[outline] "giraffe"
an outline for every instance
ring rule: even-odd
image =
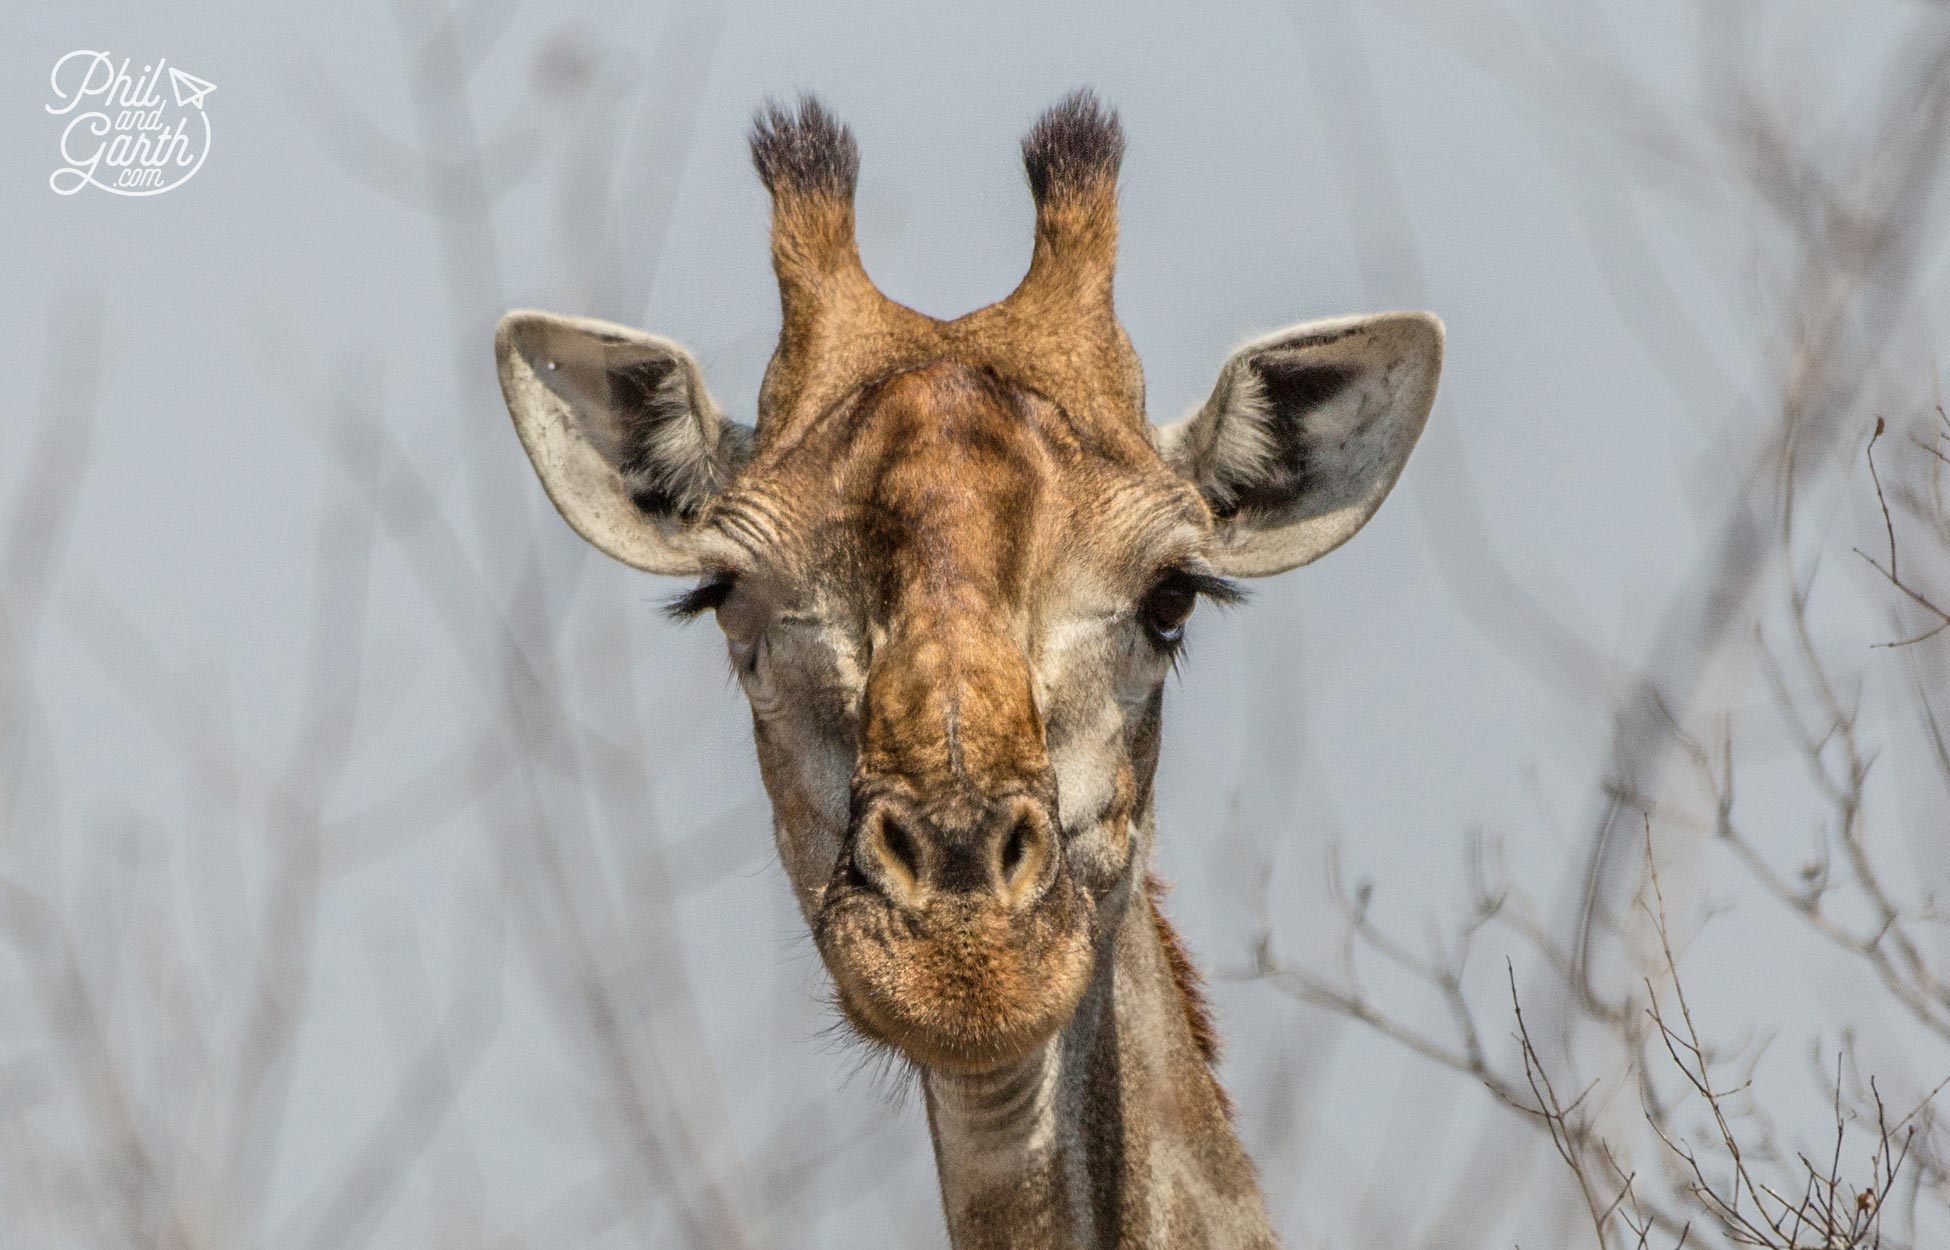
[[[852,135],[813,97],[760,109],[750,143],[772,202],[771,247],[783,321],[749,427],[724,417],[688,351],[671,340],[593,319],[514,311],[497,329],[499,379],[518,433],[549,497],[572,528],[611,557],[653,574],[697,579],[669,610],[680,619],[714,613],[745,696],[781,863],[850,1027],[918,1072],[951,1244],[959,1250],[993,1247],[1274,1247],[1261,1190],[1215,1075],[1216,1037],[1193,964],[1163,915],[1151,864],[1163,687],[1198,601],[1237,602],[1237,579],[1276,574],[1321,557],[1362,527],[1394,484],[1433,404],[1444,330],[1430,313],[1392,313],[1301,323],[1246,344],[1224,362],[1209,400],[1176,425],[1148,424],[1140,364],[1112,308],[1122,130],[1115,114],[1085,90],[1045,112],[1021,143],[1037,217],[1027,276],[1000,302],[945,322],[889,301],[866,275],[853,237],[858,151]]]

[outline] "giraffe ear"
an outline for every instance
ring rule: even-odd
[[[1443,325],[1433,314],[1414,312],[1341,318],[1296,325],[1246,345],[1227,360],[1210,399],[1186,420],[1159,431],[1160,449],[1167,462],[1199,488],[1218,520],[1219,546],[1212,559],[1221,572],[1236,576],[1266,576],[1308,563],[1346,541],[1372,516],[1397,479],[1427,419],[1435,394],[1444,343]]]
[[[690,525],[750,457],[750,431],[725,419],[710,398],[693,357],[675,342],[607,322],[518,310],[502,319],[495,338],[501,388],[521,441],[552,502],[572,528],[599,549],[625,564],[657,574],[688,575],[700,572],[703,557]]]

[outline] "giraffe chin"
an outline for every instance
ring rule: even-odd
[[[991,1071],[1023,1059],[1054,1036],[1074,1015],[1092,971],[1091,903],[1066,871],[1046,896],[1025,912],[1012,912],[993,901],[943,896],[917,910],[898,910],[870,892],[849,890],[828,895],[815,928],[816,943],[838,989],[838,1001],[849,1023],[865,1038],[889,1046],[922,1067],[963,1074]]]

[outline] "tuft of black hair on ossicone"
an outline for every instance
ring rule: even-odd
[[[857,182],[860,156],[853,135],[812,94],[801,94],[796,109],[769,99],[755,114],[750,143],[753,161],[763,184],[771,194],[819,193],[851,198]]]
[[[1052,194],[1082,188],[1102,180],[1114,181],[1124,152],[1125,136],[1115,111],[1103,104],[1092,90],[1085,88],[1075,91],[1045,113],[1022,139],[1023,159],[1034,199],[1041,206]]]

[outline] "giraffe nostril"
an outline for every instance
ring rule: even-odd
[[[861,827],[854,847],[853,862],[860,875],[879,892],[891,900],[906,905],[917,903],[921,897],[925,852],[914,832],[891,812],[882,810],[870,814]]]
[[[998,891],[1007,906],[1018,907],[1034,901],[1048,884],[1049,870],[1053,864],[1054,840],[1051,822],[1039,806],[1022,809],[1009,824],[996,853]]]
[[[1030,842],[1035,835],[1029,817],[1017,821],[1011,828],[1003,847],[1000,864],[1002,875],[1005,881],[1012,878],[1028,852]]]
[[[880,834],[883,848],[895,867],[911,880],[918,881],[920,873],[920,853],[912,835],[902,823],[890,817],[884,817],[880,822]]]

